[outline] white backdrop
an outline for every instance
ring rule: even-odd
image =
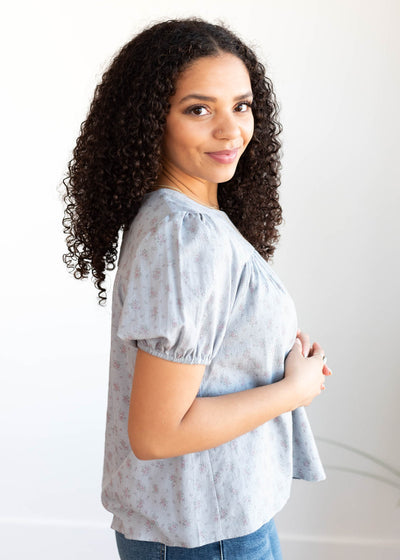
[[[61,226],[62,210],[58,188],[96,85],[113,54],[143,26],[161,18],[197,15],[215,21],[221,18],[256,49],[273,81],[281,109],[283,156],[281,198],[285,218],[281,240],[273,264],[296,302],[301,328],[324,346],[335,375],[328,380],[326,392],[312,404],[308,411],[327,471],[328,481],[317,484],[294,481],[291,501],[276,518],[286,560],[347,559],[398,559],[400,554],[400,455],[398,441],[399,409],[398,323],[399,163],[399,33],[400,2],[396,0],[322,0],[204,1],[188,9],[184,0],[140,3],[129,0],[38,1],[9,3],[2,15],[2,155],[1,241],[2,245],[2,331],[0,540],[5,559],[117,559],[110,514],[101,507],[100,494],[107,389],[110,308],[99,308],[91,282],[79,282],[69,276],[60,258],[65,249]]]

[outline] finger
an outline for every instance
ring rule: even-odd
[[[293,349],[298,352],[302,353],[302,343],[300,339],[301,338],[296,337],[294,344],[292,348]]]
[[[324,359],[325,355],[325,353],[322,347],[316,342],[314,342],[313,345],[313,352],[312,356],[314,357],[316,356],[322,359]]]
[[[285,362],[287,358],[294,353],[294,354],[298,354],[298,356],[302,356],[302,345],[300,339],[296,338],[291,349],[285,358]]]
[[[307,357],[309,354],[311,346],[310,342],[310,338],[308,334],[304,333],[299,329],[298,328],[297,334],[297,338],[301,339],[302,347],[302,352],[304,357]]]
[[[329,376],[332,375],[332,371],[325,365],[324,364],[322,372],[325,376]]]

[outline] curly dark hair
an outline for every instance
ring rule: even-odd
[[[218,203],[243,235],[267,261],[273,255],[279,236],[277,227],[282,221],[282,211],[278,199],[278,188],[280,184],[280,143],[277,138],[282,129],[277,117],[279,109],[270,79],[265,74],[265,67],[258,61],[254,52],[226,27],[209,23],[197,18],[165,21],[147,28],[123,46],[113,59],[96,87],[86,120],[81,124],[80,131],[63,183],[66,188],[64,199],[66,205],[63,223],[68,251],[62,258],[77,279],[87,277],[91,271],[94,283],[99,291],[99,303],[106,301],[105,272],[114,269],[118,251],[119,232],[127,229],[138,211],[144,194],[154,186],[161,169],[161,149],[166,119],[178,76],[198,58],[217,55],[223,52],[234,54],[243,61],[249,73],[253,94],[254,134],[246,150],[240,159],[232,179],[218,186]]]

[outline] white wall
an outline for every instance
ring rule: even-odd
[[[1,241],[3,266],[1,408],[0,543],[6,559],[117,559],[113,532],[108,528],[111,517],[99,504],[106,402],[110,310],[98,308],[92,283],[72,280],[60,259],[65,247],[61,227],[62,208],[57,190],[94,89],[112,54],[147,22],[166,17],[199,15],[214,21],[220,17],[254,46],[267,65],[282,109],[284,151],[281,196],[286,221],[274,265],[296,302],[301,327],[324,346],[335,375],[328,380],[326,392],[310,406],[309,413],[328,474],[327,482],[316,484],[294,481],[292,499],[277,519],[286,560],[399,558],[400,485],[399,420],[398,312],[399,172],[399,36],[397,32],[400,13],[399,0],[204,1],[187,10],[183,0],[149,2],[89,0],[10,2],[2,17],[2,155]]]

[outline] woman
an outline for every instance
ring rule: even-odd
[[[324,388],[324,376],[331,373],[324,363],[324,350],[298,329],[293,302],[267,261],[274,251],[282,212],[278,202],[280,131],[273,88],[255,54],[227,29],[197,19],[167,21],[148,28],[125,45],[113,61],[97,89],[68,169],[65,224],[69,253],[63,258],[78,278],[93,274],[101,302],[106,299],[105,270],[115,267],[119,231],[125,230],[114,287],[109,391],[102,499],[104,506],[115,515],[112,522],[121,558],[215,558],[256,560],[281,557],[273,517],[287,502],[292,477],[321,481],[325,476],[303,406],[309,404]]]

